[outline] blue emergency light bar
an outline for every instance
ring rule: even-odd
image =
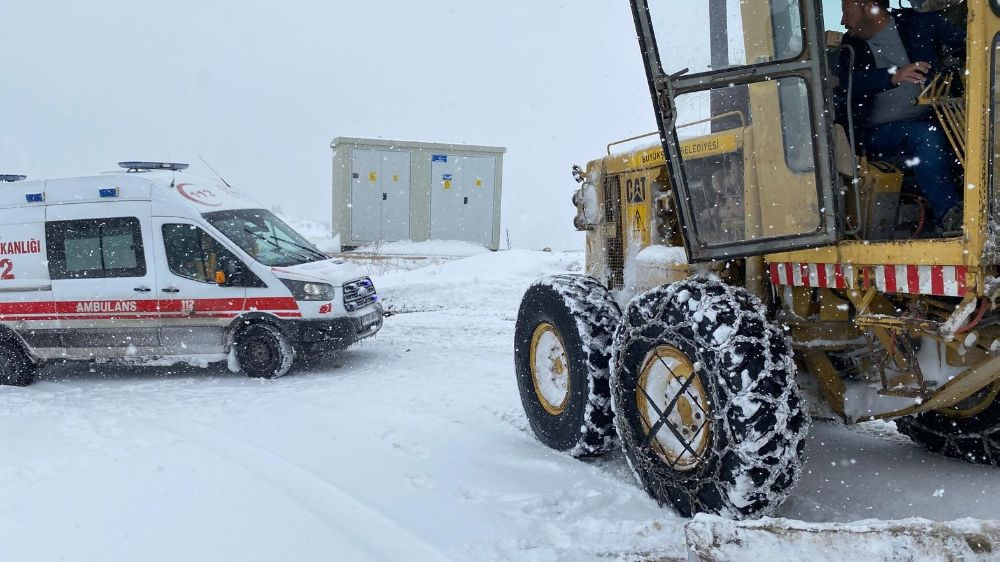
[[[184,163],[162,162],[132,161],[118,162],[119,167],[125,169],[129,172],[136,172],[154,170],[180,171],[188,168],[189,164]]]
[[[27,176],[23,175],[13,174],[0,174],[0,183],[7,182],[15,182],[25,180]]]

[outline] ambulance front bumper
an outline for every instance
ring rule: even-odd
[[[303,320],[297,321],[292,324],[296,334],[295,338],[297,351],[307,353],[318,353],[343,349],[365,338],[372,336],[381,329],[383,322],[383,310],[380,305],[376,304],[371,311],[357,317],[343,317],[326,320]]]

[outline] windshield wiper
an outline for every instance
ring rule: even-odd
[[[297,259],[301,260],[304,264],[312,261],[309,255],[303,254],[284,247],[268,238],[258,233],[253,231],[248,228],[244,228],[244,231],[250,234],[256,238],[269,244],[276,249],[282,252],[287,252]],[[325,255],[323,259],[326,259]]]
[[[291,240],[286,239],[282,238],[281,241],[291,245],[302,250],[306,251],[322,260],[330,259],[329,256],[314,248],[297,243]],[[277,241],[279,239],[275,236],[272,237]]]

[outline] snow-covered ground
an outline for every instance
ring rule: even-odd
[[[518,560],[686,559],[682,519],[648,499],[636,485],[620,453],[585,463],[545,448],[533,438],[521,408],[513,372],[512,343],[515,316],[522,292],[539,275],[581,269],[582,254],[513,251],[489,252],[406,271],[386,272],[374,279],[385,303],[395,311],[376,338],[339,354],[319,359],[277,381],[260,381],[229,373],[225,368],[144,368],[68,365],[47,368],[33,387],[0,387],[0,560]],[[820,421],[811,428],[805,476],[778,515],[812,522],[923,517],[935,520],[999,517],[1000,471],[943,458],[916,449],[887,422],[852,428]]]
[[[466,257],[488,252],[484,246],[468,242],[452,240],[434,240],[419,242],[406,240],[402,241],[392,242],[358,248],[356,252],[390,256],[413,256],[436,257]]]

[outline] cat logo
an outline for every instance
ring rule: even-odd
[[[634,204],[640,204],[645,202],[645,182],[638,182],[640,181],[632,182],[631,181],[626,183],[627,197],[628,202]]]

